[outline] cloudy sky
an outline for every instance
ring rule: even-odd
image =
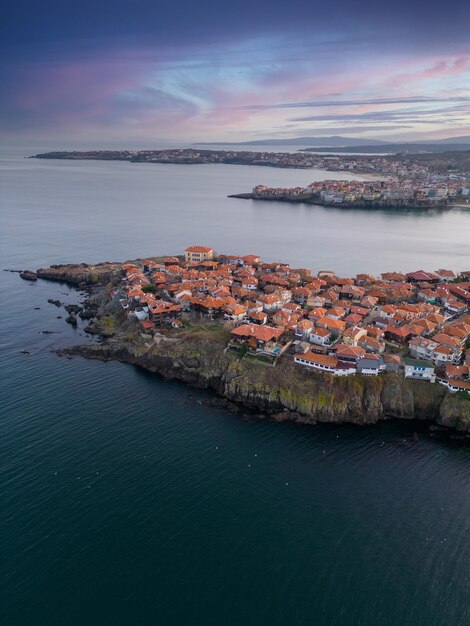
[[[470,134],[470,4],[469,0],[426,1],[338,0],[327,2],[296,0],[238,0],[232,3],[221,0],[128,0],[68,2],[64,0],[7,0],[0,22],[0,129],[3,140],[45,139],[55,141],[133,144],[158,142],[233,141],[277,137],[343,135],[368,138],[423,139]]]

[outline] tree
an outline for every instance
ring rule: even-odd
[[[142,287],[142,291],[145,293],[151,293],[155,294],[157,290],[156,286],[154,285],[144,285],[146,286]]]

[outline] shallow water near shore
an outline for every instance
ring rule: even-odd
[[[65,311],[46,302],[48,298],[74,303],[79,295],[68,286],[40,281],[28,284],[13,273],[0,272],[1,417],[0,422],[0,495],[2,504],[0,618],[3,625],[88,626],[148,624],[390,625],[455,626],[469,622],[470,520],[470,446],[430,437],[423,423],[393,422],[367,428],[330,426],[311,427],[241,418],[206,403],[212,396],[126,365],[57,357],[52,349],[86,340],[81,322],[76,330],[64,323]],[[244,239],[234,216],[217,222],[212,194],[233,184],[250,185],[256,176],[231,166],[221,183],[197,167],[182,176],[193,196],[175,196],[162,205],[156,195],[154,170],[129,175],[136,203],[129,207],[127,196],[117,209],[113,203],[126,186],[126,173],[113,174],[115,165],[70,164],[40,164],[11,160],[1,170],[8,194],[2,194],[1,267],[35,267],[53,262],[116,259],[153,253],[178,251],[191,242],[215,244],[225,251],[254,252],[308,266],[326,265],[347,273],[348,263],[338,268],[326,247],[308,248],[303,222],[282,222],[286,233],[282,251],[270,252],[283,240],[268,237],[270,221],[257,247],[251,230]],[[458,268],[470,262],[464,243],[470,215],[451,212],[434,216],[377,216],[411,236],[407,224],[421,224],[421,234],[403,269],[439,264]],[[288,184],[305,173],[270,169],[263,180]],[[437,258],[430,253],[427,224],[434,222],[442,242]],[[364,250],[359,271],[382,261]],[[394,240],[389,231],[382,242],[387,257]],[[355,246],[346,248],[351,263],[359,261]],[[178,183],[166,169],[165,176],[172,189]],[[220,211],[228,213],[228,206],[220,193]],[[264,212],[253,223],[262,232]],[[139,200],[145,197],[144,225]],[[460,238],[453,248],[450,242],[458,230]],[[359,233],[362,214],[356,216]],[[346,246],[346,231],[339,235]]]

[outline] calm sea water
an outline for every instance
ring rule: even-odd
[[[72,329],[57,317],[65,312],[47,303],[48,297],[74,303],[79,295],[63,285],[22,282],[16,274],[0,272],[0,346],[0,502],[0,624],[7,626],[239,625],[456,626],[469,623],[470,519],[470,448],[430,438],[418,423],[397,423],[368,428],[310,427],[243,420],[206,404],[209,395],[155,377],[129,366],[56,357],[51,348],[84,340],[82,328]],[[454,211],[432,215],[350,212],[228,200],[226,195],[262,182],[281,185],[304,184],[313,178],[308,172],[231,166],[185,167],[32,161],[5,156],[1,166],[1,267],[32,267],[63,261],[115,259],[180,250],[190,243],[209,243],[226,252],[253,252],[307,266],[330,267],[343,272],[438,266],[469,267],[469,213]]]
[[[470,209],[435,212],[354,210],[231,199],[228,194],[249,191],[258,183],[280,186],[297,186],[325,178],[344,178],[343,174],[328,172],[227,165],[190,165],[186,166],[90,161],[79,162],[35,160],[5,155],[0,162],[2,255],[5,264],[34,266],[50,262],[116,260],[145,255],[180,252],[188,245],[195,243],[210,245],[224,253],[256,253],[269,260],[283,260],[295,265],[314,269],[331,268],[342,274],[395,270],[436,269],[440,266],[470,270]]]

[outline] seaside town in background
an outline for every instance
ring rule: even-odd
[[[470,393],[470,269],[458,272],[452,269],[418,270],[407,273],[391,271],[379,275],[359,274],[354,277],[338,277],[334,271],[325,269],[314,272],[305,268],[292,268],[286,263],[265,263],[255,254],[242,256],[217,254],[212,247],[195,245],[187,248],[183,255],[122,264],[120,283],[109,295],[126,311],[127,317],[138,322],[144,335],[157,337],[164,327],[178,329],[201,320],[219,322],[230,329],[227,349],[236,351],[240,358],[253,358],[270,365],[282,367],[282,359],[292,359],[300,367],[337,376],[357,374],[375,376],[388,372],[401,372],[405,377],[444,384],[451,392]]]
[[[34,158],[78,160],[96,159],[101,160],[122,160],[138,163],[164,163],[180,165],[196,164],[238,164],[286,168],[311,169],[365,175],[374,180],[366,181],[342,180],[325,180],[312,183],[305,187],[285,188],[272,188],[261,184],[256,186],[251,193],[234,194],[232,197],[260,200],[278,200],[290,202],[305,202],[329,206],[338,206],[400,208],[433,208],[456,204],[468,205],[470,201],[470,158],[468,152],[447,152],[443,154],[420,153],[414,154],[368,155],[322,155],[303,151],[293,152],[264,152],[225,150],[174,149],[170,150],[54,152],[38,154]]]

